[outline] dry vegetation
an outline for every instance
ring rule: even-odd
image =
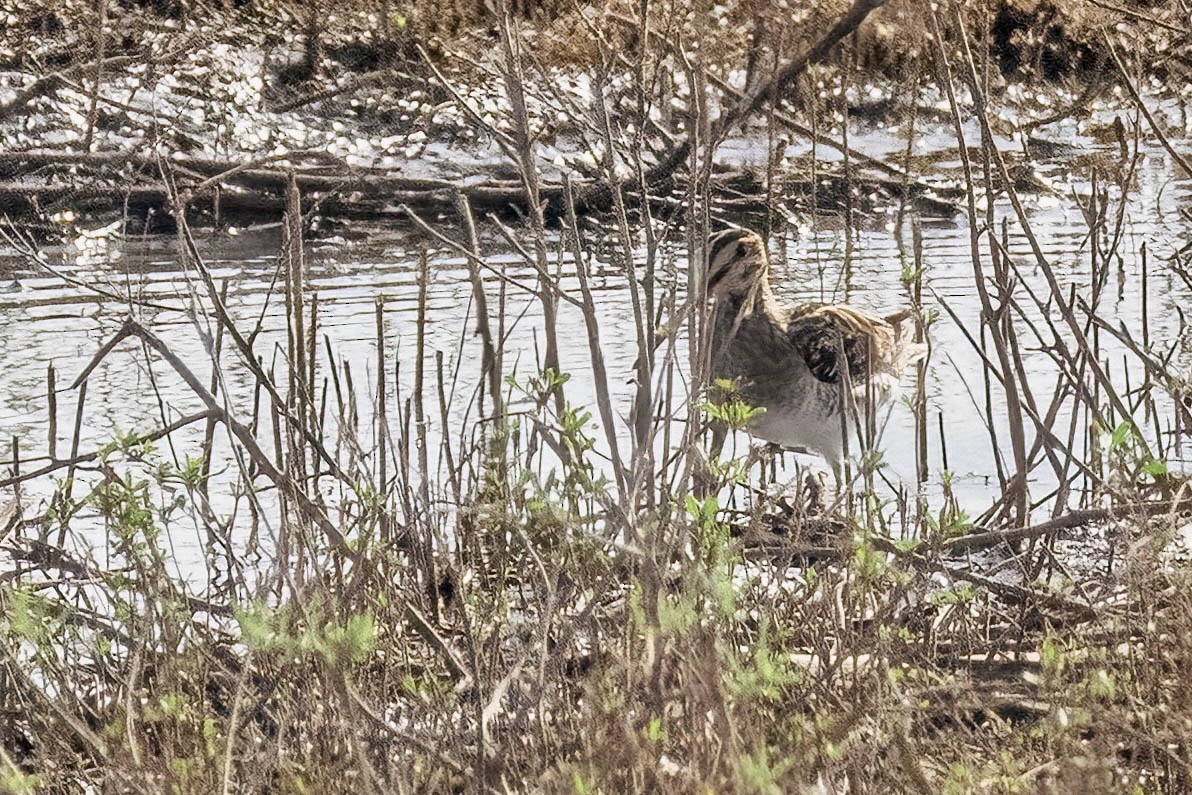
[[[394,0],[337,4],[266,2],[21,0],[0,13],[0,211],[30,223],[61,210],[131,212],[169,228],[170,182],[207,221],[240,223],[281,213],[289,171],[295,171],[302,196],[325,214],[342,217],[389,217],[401,201],[439,211],[451,208],[462,177],[488,176],[467,181],[467,195],[479,212],[525,206],[522,185],[505,161],[517,114],[507,87],[501,40],[515,40],[525,92],[521,102],[554,208],[561,209],[561,174],[586,183],[602,180],[605,130],[595,109],[597,94],[611,111],[609,131],[620,150],[642,149],[647,164],[661,165],[693,131],[690,124],[774,83],[780,69],[823,42],[810,70],[783,82],[715,135],[744,125],[762,135],[827,136],[826,146],[838,145],[844,112],[861,121],[943,120],[938,95],[925,104],[922,91],[939,87],[929,8],[912,2],[869,3],[864,21],[842,43],[821,38],[849,6],[845,3],[651,3],[644,26],[639,4],[530,4],[503,22],[487,4],[399,6]],[[1007,85],[1062,86],[1061,106],[1021,103],[1005,107],[1017,131],[1082,114],[1120,79],[1114,52],[1131,74],[1164,82],[1173,89],[1186,84],[1189,59],[1186,11],[1178,1],[1118,8],[1110,4],[1031,2],[971,3],[943,22],[948,56],[961,58],[956,32],[971,36],[988,102],[997,111]],[[884,194],[897,191],[905,176],[857,158],[854,179],[870,179]],[[651,189],[664,192],[674,167],[651,173]],[[843,107],[831,99],[845,83],[854,87]],[[760,112],[775,96],[783,101],[774,117]],[[162,175],[163,157],[174,173]]]
[[[0,154],[28,228],[83,195],[51,166],[74,168],[109,186],[95,195],[172,216],[186,270],[195,277],[196,332],[210,335],[212,379],[162,342],[139,308],[75,378],[78,418],[85,414],[87,375],[117,346],[139,345],[157,368],[180,377],[201,408],[168,427],[115,438],[103,449],[31,450],[31,440],[15,441],[1,485],[0,537],[9,558],[0,577],[0,788],[14,792],[1186,792],[1192,767],[1192,591],[1183,546],[1191,500],[1185,483],[1165,463],[1187,444],[1189,380],[1176,364],[1178,342],[1149,340],[1146,330],[1116,327],[1100,317],[1142,138],[1165,133],[1148,113],[1138,74],[1186,84],[1187,4],[682,4],[517,9],[399,8],[394,1],[323,15],[319,5],[44,2],[9,12],[3,56],[10,68],[35,77],[0,97],[6,140],[25,144]],[[701,261],[701,241],[741,204],[766,220],[784,206],[824,207],[813,171],[809,196],[796,187],[801,174],[752,174],[754,194],[728,202],[712,149],[739,130],[810,134],[847,152],[833,199],[849,221],[880,178],[904,202],[906,297],[930,332],[914,208],[927,194],[909,148],[901,163],[865,160],[839,138],[851,88],[870,79],[890,89],[898,118],[941,124],[955,135],[965,178],[948,200],[971,219],[973,289],[981,295],[982,328],[972,337],[1009,436],[992,506],[959,506],[945,473],[928,473],[923,381],[911,399],[923,453],[920,482],[942,477],[936,500],[881,488],[881,455],[862,449],[842,503],[829,512],[755,489],[765,466],[705,459],[707,411],[684,390],[702,383],[703,352],[681,356],[659,321],[700,341],[705,317],[666,264]],[[384,339],[378,306],[376,383],[319,340],[319,307],[304,284],[303,229],[312,201],[322,210],[382,197],[425,231],[429,245],[467,257],[483,378],[465,426],[432,438],[428,426],[447,423],[452,377],[419,339],[404,342],[400,367],[413,369],[415,389],[393,396],[394,341]],[[457,192],[453,182],[399,185],[381,165],[346,167],[335,151],[270,154],[275,143],[220,142],[214,111],[193,128],[148,125],[130,98],[118,108],[104,74],[145,62],[147,45],[158,76],[191,52],[240,35],[253,47],[304,30],[308,44],[248,101],[261,124],[301,109],[350,114],[355,131],[390,123],[416,133],[489,142],[507,159],[508,179]],[[1062,285],[1037,244],[1025,259],[1011,257],[1008,230],[1034,243],[1018,194],[1023,181],[992,142],[1007,81],[1063,80],[1080,115],[1092,97],[1122,85],[1120,151],[1086,203],[1092,284]],[[225,308],[228,287],[210,274],[187,219],[239,208],[282,213],[276,306],[287,315],[288,343],[274,364]],[[633,409],[613,404],[600,345],[606,333],[587,281],[597,265],[617,270],[630,288],[639,359]],[[502,348],[506,288],[529,290],[543,307],[539,360],[516,366]],[[478,242],[477,223],[502,236],[538,273],[536,283],[503,282]],[[554,318],[562,301],[582,311],[590,360],[559,362]],[[201,593],[179,576],[170,554],[180,533],[198,534],[212,575]],[[166,432],[186,424],[204,429],[202,447],[168,457],[159,448]],[[85,111],[76,137],[55,149],[55,119],[72,101]],[[387,104],[416,84],[434,107],[386,117]],[[542,149],[570,139],[587,158],[550,171]],[[575,405],[565,372],[591,368],[594,405]],[[212,450],[226,450],[234,488],[213,494]],[[45,505],[22,501],[22,485],[58,478]],[[246,406],[224,396],[232,375],[256,386]],[[1188,249],[1160,265],[1192,286]],[[1026,373],[1022,351],[1045,348],[1050,367]],[[219,63],[193,75],[201,93],[219,84]],[[10,241],[37,262],[37,243],[9,226]],[[1109,369],[1100,344],[1121,345],[1128,363]],[[562,289],[560,263],[573,263],[578,289]],[[587,106],[559,75],[582,74]],[[933,85],[942,102],[919,107],[918,87]],[[1040,472],[1060,486],[1033,494]],[[977,202],[996,186],[1009,201]],[[727,511],[717,498],[732,491],[738,507]],[[424,211],[452,207],[449,223]]]

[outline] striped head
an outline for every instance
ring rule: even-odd
[[[707,245],[707,257],[706,288],[708,297],[720,299],[727,297],[743,298],[750,295],[759,285],[765,286],[768,278],[768,256],[765,243],[761,237],[750,230],[731,228],[712,234]]]

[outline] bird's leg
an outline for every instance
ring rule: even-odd
[[[700,466],[697,466],[694,476],[693,489],[695,496],[702,499],[713,493],[716,487],[716,477],[714,472],[717,467],[727,434],[727,425],[714,421],[709,424],[712,436],[706,455]]]
[[[727,437],[727,425],[720,422],[714,421],[710,423],[712,435],[711,444],[709,450],[709,456],[710,460],[718,461],[723,448],[724,443]]]
[[[803,484],[806,496],[804,504],[804,511],[807,516],[823,515],[828,510],[824,498],[825,487],[821,474],[809,472],[804,479]]]
[[[777,460],[785,451],[784,447],[776,443],[768,443],[765,447],[765,452],[768,457],[768,461],[770,465],[770,473],[771,481],[777,481]]]
[[[828,458],[827,461],[832,472],[834,485],[830,512],[834,513],[844,505],[848,499],[847,486],[845,479],[845,470],[842,461],[832,458]]]
[[[759,490],[764,493],[768,482],[773,482],[776,478],[776,458],[783,450],[783,446],[770,442],[761,445],[751,446],[746,463],[746,471],[751,470],[754,464],[760,464]],[[770,478],[767,482],[767,464],[769,464]]]

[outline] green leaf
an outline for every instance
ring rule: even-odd
[[[350,617],[347,622],[346,630],[346,637],[349,654],[353,662],[360,663],[364,661],[372,651],[375,635],[375,622],[372,616],[368,614],[358,614]]]
[[[1133,427],[1130,422],[1124,421],[1115,428],[1111,435],[1110,444],[1110,449],[1115,449],[1121,446],[1131,439],[1133,434]]]
[[[1165,477],[1168,473],[1168,468],[1165,461],[1157,459],[1152,459],[1145,462],[1142,467],[1144,472],[1154,477],[1159,478]]]
[[[233,613],[241,631],[241,636],[244,642],[250,649],[259,650],[276,649],[278,645],[278,637],[274,624],[274,616],[272,610],[262,602],[254,602],[246,606],[234,608]]]
[[[203,719],[202,728],[202,733],[206,754],[209,759],[214,759],[218,752],[216,724],[214,718],[208,717]]]
[[[644,731],[645,736],[649,741],[657,743],[666,740],[667,734],[662,725],[662,721],[660,717],[654,716],[649,722]]]

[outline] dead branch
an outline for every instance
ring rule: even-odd
[[[73,65],[57,72],[38,78],[7,102],[0,105],[0,122],[22,109],[32,101],[52,93],[66,82],[81,74],[90,74],[98,70],[120,69],[144,62],[142,58],[122,55],[92,60]]]
[[[734,107],[720,117],[714,127],[711,140],[717,142],[738,125],[780,95],[791,91],[795,81],[810,65],[822,63],[842,39],[857,29],[870,12],[883,5],[887,0],[856,0],[852,6],[823,37],[807,50],[780,69],[774,78],[745,95]],[[692,139],[689,135],[669,151],[648,173],[645,180],[646,186],[656,186],[670,179],[687,159],[691,151]],[[576,208],[582,210],[603,208],[611,205],[612,191],[609,185],[593,185],[576,192]]]
[[[56,459],[44,466],[0,481],[0,488],[7,488],[22,482],[33,480],[66,468],[71,468],[97,460],[104,454],[105,450],[94,450],[65,459]],[[199,421],[211,418],[215,416],[209,409],[180,418],[159,429],[130,437],[129,442],[134,445],[158,440],[166,437],[178,430]],[[111,349],[106,346],[102,353]]]
[[[1120,59],[1107,33],[1102,35],[1113,61],[1122,79],[1122,83],[1162,146],[1172,158],[1183,170],[1186,175],[1192,176],[1192,164],[1173,147],[1137,91],[1133,81],[1127,73],[1124,65]]]
[[[1154,516],[1187,512],[1192,509],[1192,499],[1186,497],[1176,501],[1164,501],[1125,503],[1106,508],[1078,510],[1048,521],[1022,528],[981,532],[960,536],[942,541],[941,546],[946,552],[967,552],[1025,540],[1037,539],[1062,531],[1133,516]]]
[[[358,563],[362,561],[362,554],[349,544],[343,534],[314,501],[278,467],[259,445],[251,429],[239,421],[226,410],[193,371],[159,338],[134,319],[129,318],[113,338],[104,345],[71,386],[77,388],[109,352],[124,339],[136,337],[160,355],[203,403],[211,414],[227,427],[242,446],[247,456],[261,473],[279,489],[283,490],[295,500],[304,516],[308,517],[324,534],[336,550],[348,559]]]

